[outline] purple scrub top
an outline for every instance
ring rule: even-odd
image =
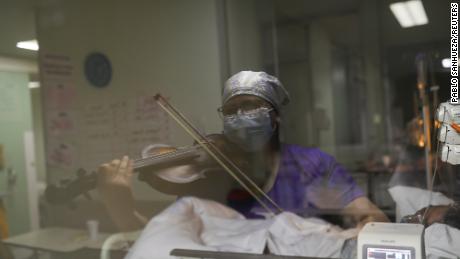
[[[278,171],[272,187],[268,190],[267,195],[280,206],[283,210],[292,212],[302,216],[314,216],[319,209],[341,209],[358,197],[364,196],[363,192],[358,186],[346,169],[341,165],[330,155],[316,148],[308,148],[290,144],[282,144],[280,161]],[[253,217],[261,212],[267,212],[255,201],[249,212],[244,213],[249,217]]]

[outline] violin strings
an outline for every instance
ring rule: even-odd
[[[258,201],[260,205],[270,213],[275,214],[253,191],[249,186],[236,175],[228,166],[224,161],[230,165],[232,167],[241,175],[265,198],[274,206],[281,212],[283,210],[267,195],[247,176],[224,154],[213,144],[209,141],[208,144],[213,150],[213,152],[207,145],[203,144],[203,140],[205,137],[196,129],[191,124],[185,117],[170,104],[159,94],[155,96],[155,99],[160,106],[162,108],[180,125],[181,125],[188,134],[194,138],[203,149],[210,155],[243,187]],[[217,153],[221,158],[219,158],[216,154]],[[222,162],[221,157],[224,160]]]
[[[134,160],[133,165],[134,168],[137,168],[145,166],[151,164],[153,160],[154,161],[159,160],[166,157],[167,158],[184,155],[185,154],[190,153],[194,154],[192,153],[197,149],[193,147],[188,147],[181,150],[181,149],[175,150],[177,151],[171,151],[163,154],[148,156],[150,157],[141,158]]]

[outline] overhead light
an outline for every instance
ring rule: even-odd
[[[400,2],[396,3],[390,4],[390,8],[396,18],[401,26],[402,27],[404,28],[414,26],[414,23],[407,9],[406,4],[402,2]]]
[[[401,26],[401,27],[406,28],[416,26],[423,25],[428,23],[428,19],[424,8],[421,0],[412,0],[408,1],[400,2],[390,4],[390,8],[396,18]]]
[[[422,2],[421,0],[414,0],[410,1],[407,1],[406,4],[408,7],[408,9],[414,21],[415,25],[423,25],[428,23],[428,19]]]
[[[16,47],[19,48],[31,50],[35,51],[39,50],[39,46],[37,40],[35,39],[33,40],[17,42]]]
[[[37,81],[30,81],[28,85],[29,87],[29,88],[33,89],[34,88],[38,88],[40,87],[40,83]]]
[[[442,60],[442,64],[443,68],[451,68],[451,59],[449,58],[445,58],[443,59]]]

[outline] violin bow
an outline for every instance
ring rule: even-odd
[[[254,188],[255,191],[264,198],[276,209],[278,213],[284,211],[258,186],[228,157],[216,146],[211,141],[207,141],[204,135],[198,130],[193,125],[187,118],[164,98],[161,94],[157,94],[154,98],[158,105],[180,125],[203,149],[221,166],[225,169],[225,171],[235,179],[245,190],[249,192],[252,197],[256,199],[259,204],[272,215],[276,214],[250,187]],[[244,179],[244,180],[240,178],[241,175]]]

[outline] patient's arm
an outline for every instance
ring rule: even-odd
[[[364,226],[368,222],[389,222],[389,220],[385,214],[366,197],[359,197],[348,204],[343,210],[345,214],[352,216],[357,223],[357,227],[360,228]]]
[[[442,205],[426,207],[416,212],[415,215],[420,215],[423,220],[423,224],[427,226],[436,223],[441,223],[460,229],[460,204],[455,203],[450,205]]]
[[[110,163],[101,165],[98,170],[98,180],[97,189],[112,219],[120,230],[126,232],[140,229],[144,227],[149,220],[136,210],[135,205],[134,198],[131,186],[132,172],[132,163],[126,155],[122,160],[114,160]]]

